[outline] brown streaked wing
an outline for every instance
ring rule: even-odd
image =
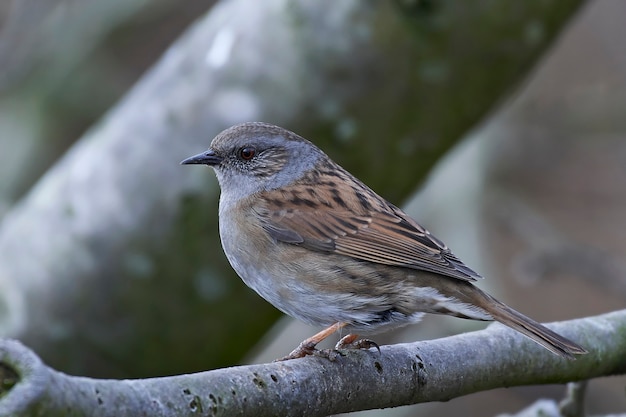
[[[280,241],[298,245],[314,250],[331,252],[371,262],[428,271],[467,281],[474,281],[481,276],[470,269],[441,242],[400,210],[392,206],[393,213],[389,212],[373,211],[366,215],[358,215],[350,211],[336,208],[329,210],[308,208],[284,210],[263,210],[259,213],[264,220],[264,228],[274,238]]]

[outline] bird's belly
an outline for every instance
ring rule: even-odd
[[[251,288],[267,301],[286,314],[312,325],[328,326],[338,321],[348,321],[348,316],[345,311],[357,307],[345,302],[340,305],[328,291],[320,290],[318,285],[313,284],[320,278],[320,272],[303,271],[306,267],[307,261],[301,261],[297,267],[282,260],[281,254],[274,251],[262,254],[252,245],[238,240],[237,248],[232,248],[227,251],[227,257],[231,265],[246,285]],[[224,242],[225,247],[229,244]]]
[[[383,282],[387,277],[380,274],[373,266],[338,255],[312,252],[308,249],[269,240],[263,241],[252,239],[249,229],[246,233],[247,237],[239,236],[237,231],[230,230],[229,233],[221,233],[222,244],[230,264],[244,282],[248,286],[281,311],[306,323],[319,326],[329,326],[338,322],[348,323],[349,330],[364,333],[380,331],[380,327],[395,327],[420,320],[421,312],[395,305],[399,292],[404,291],[391,281]]]
[[[419,321],[423,313],[449,314],[467,318],[488,319],[483,313],[460,301],[450,293],[440,291],[444,281],[457,279],[409,269],[371,263],[336,254],[314,251],[295,245],[274,241],[256,221],[229,222],[230,228],[224,228],[222,221],[230,213],[220,211],[220,234],[225,253],[232,267],[246,284],[282,312],[312,325],[329,326],[338,322],[348,323],[348,330],[363,333],[374,332]]]

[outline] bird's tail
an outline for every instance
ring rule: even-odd
[[[575,359],[575,355],[579,355],[588,353],[585,349],[576,343],[560,335],[528,317],[527,317],[490,296],[483,293],[486,297],[491,298],[490,302],[481,305],[495,320],[523,334],[550,351],[560,356],[571,360]]]

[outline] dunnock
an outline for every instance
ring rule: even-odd
[[[224,251],[231,265],[247,285],[284,313],[310,324],[328,327],[304,341],[283,360],[319,353],[314,346],[336,331],[343,329],[352,332],[340,340],[336,348],[359,348],[378,347],[375,343],[366,339],[358,340],[356,333],[372,333],[416,322],[427,312],[478,320],[495,320],[520,332],[557,355],[571,359],[577,354],[586,353],[585,349],[498,301],[472,284],[480,276],[454,255],[446,245],[401,210],[381,197],[332,160],[312,143],[290,131],[267,123],[251,122],[229,128],[217,135],[206,152],[185,159],[181,164],[205,164],[214,168],[221,188],[219,207],[219,230]]]

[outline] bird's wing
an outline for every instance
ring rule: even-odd
[[[391,205],[384,210],[371,210],[364,214],[357,214],[346,208],[334,207],[330,210],[316,207],[285,208],[270,204],[257,211],[264,225],[264,229],[275,239],[282,242],[299,245],[312,250],[323,251],[348,256],[353,258],[376,263],[404,267],[432,272],[467,281],[473,281],[481,276],[468,267],[448,249],[446,245],[433,236],[428,231],[399,209]]]

